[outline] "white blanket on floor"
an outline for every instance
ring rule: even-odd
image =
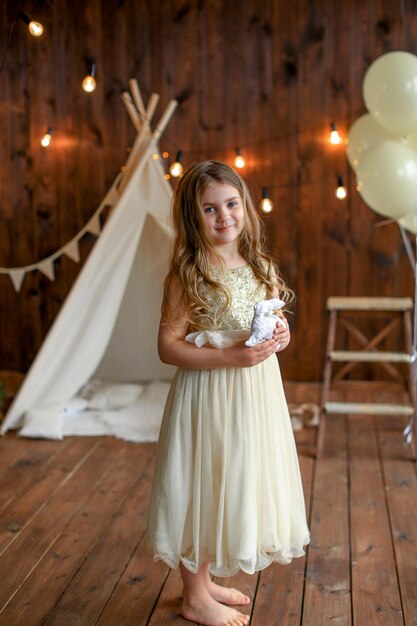
[[[24,424],[18,435],[25,437],[55,439],[61,439],[66,436],[84,436],[111,435],[128,441],[139,442],[157,441],[162,415],[170,385],[169,383],[159,381],[141,385],[102,382],[94,380],[84,387],[78,396],[65,403],[32,409],[25,414]]]

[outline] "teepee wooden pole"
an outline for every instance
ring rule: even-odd
[[[141,121],[137,111],[134,105],[131,97],[128,92],[123,92],[122,99],[125,105],[129,115],[137,131],[140,132],[142,127]]]
[[[129,86],[133,99],[135,105],[140,115],[144,117],[146,112],[145,113],[145,108],[139,87],[136,79],[130,79],[128,82]]]
[[[153,134],[153,140],[156,144],[158,142],[160,137],[164,131],[179,103],[175,100],[171,100],[168,105],[159,122]]]
[[[145,115],[148,122],[149,123],[150,123],[152,119],[155,112],[156,107],[159,101],[159,95],[155,93],[152,93],[149,100]]]

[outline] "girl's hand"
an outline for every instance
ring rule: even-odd
[[[277,352],[284,350],[288,345],[290,341],[291,337],[290,336],[290,332],[288,322],[285,316],[281,316],[281,320],[285,323],[285,327],[278,322],[277,321],[276,327],[273,334],[274,338],[278,340],[279,348],[278,346]]]
[[[279,342],[274,338],[255,345],[252,347],[247,347],[244,341],[238,342],[230,347],[223,350],[227,366],[232,367],[252,367],[262,362],[276,352],[278,347]]]

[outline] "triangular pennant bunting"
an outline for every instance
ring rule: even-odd
[[[98,214],[95,214],[88,223],[86,227],[86,230],[91,233],[97,236],[100,234],[101,230],[100,220]]]
[[[73,240],[66,245],[63,250],[64,254],[75,262],[78,263],[80,260],[80,258],[78,240]]]
[[[117,182],[118,178],[117,177],[115,182],[106,195],[103,202],[104,206],[113,206],[117,201],[119,197],[119,194],[117,186]]]
[[[55,277],[53,261],[48,259],[48,260],[38,264],[37,268],[40,271],[52,281],[54,281]]]
[[[12,270],[8,273],[13,283],[16,292],[19,292],[24,278],[26,273],[25,270],[24,270],[18,269],[20,270]]]

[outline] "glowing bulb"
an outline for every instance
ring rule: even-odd
[[[342,139],[336,127],[335,123],[331,123],[331,131],[329,137],[329,142],[334,145],[339,145],[342,141]]]
[[[31,35],[35,37],[38,37],[42,35],[44,31],[43,25],[39,22],[32,20],[24,13],[20,11],[18,14],[18,18],[19,18],[26,24]]]
[[[181,163],[179,162],[174,162],[170,167],[169,169],[171,176],[177,178],[181,176],[183,172],[183,167]]]
[[[165,159],[169,157],[169,152],[165,151],[162,153],[163,158],[165,158]]]
[[[342,141],[338,131],[336,130],[330,132],[330,143],[334,145],[337,145],[341,143],[341,141]]]
[[[34,21],[30,21],[28,28],[32,36],[37,37],[41,36],[43,34],[44,30],[43,26],[40,22]]]
[[[240,148],[236,148],[235,166],[240,169],[241,169],[245,167],[245,161],[243,157],[242,156]]]
[[[338,180],[338,185],[335,192],[335,196],[340,200],[345,199],[347,195],[347,191],[343,183],[343,179],[339,175]]]
[[[87,74],[84,78],[82,82],[82,87],[85,92],[89,93],[93,92],[96,88],[96,82],[95,78],[96,68],[95,63],[90,60],[87,66]]]
[[[158,160],[159,158],[159,154],[157,153],[153,153],[152,157],[154,161],[155,160]]]
[[[259,208],[262,213],[267,214],[271,213],[273,209],[273,203],[268,196],[268,189],[267,187],[263,187],[262,192],[262,199],[260,203]]]
[[[169,180],[171,177],[172,176],[168,173],[167,172],[164,176],[166,180]]]
[[[183,172],[182,157],[182,151],[178,151],[176,157],[175,162],[172,163],[169,169],[169,173],[170,173],[172,177],[177,178],[181,176]]]
[[[42,147],[46,147],[45,148],[49,146],[52,138],[52,128],[48,128],[48,129],[41,139],[41,143]]]
[[[93,92],[96,88],[96,82],[95,78],[91,75],[87,75],[83,80],[82,83],[82,87],[85,92],[89,93]]]
[[[267,214],[273,211],[273,204],[271,200],[267,198],[263,198],[261,201],[260,205],[260,209],[263,213]]]

